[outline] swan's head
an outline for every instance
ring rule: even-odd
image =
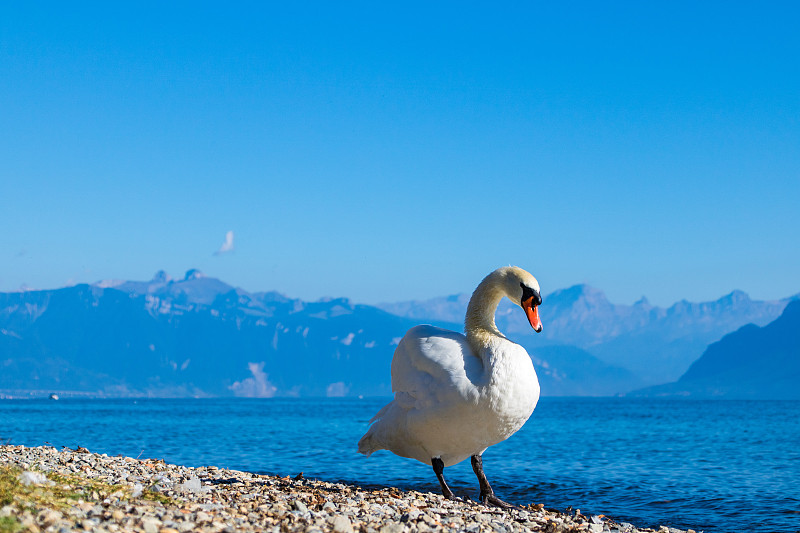
[[[525,312],[531,326],[537,332],[541,332],[543,328],[538,312],[538,306],[542,303],[542,299],[539,284],[535,277],[526,271],[518,267],[511,266],[498,269],[503,280],[503,284],[507,297],[513,302],[520,306]]]

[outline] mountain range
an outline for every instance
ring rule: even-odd
[[[713,398],[720,397],[740,399],[800,399],[800,301],[789,302],[779,318],[763,327],[749,324],[713,343],[705,351],[676,382],[652,387],[633,392],[632,396]]]
[[[587,285],[578,285],[545,295],[539,311],[545,328],[540,334],[533,333],[526,319],[510,301],[504,299],[498,308],[496,322],[499,328],[517,342],[535,351],[541,346],[566,345],[580,348],[607,364],[633,372],[638,385],[662,383],[677,380],[701,354],[710,343],[747,324],[765,325],[777,318],[788,303],[800,295],[773,301],[754,301],[741,291],[735,291],[712,302],[694,303],[682,300],[667,308],[653,306],[644,297],[632,305],[612,304],[603,292]],[[460,294],[431,300],[378,304],[382,310],[416,320],[462,321],[470,295]]]
[[[372,306],[355,304],[344,298],[306,302],[273,292],[247,292],[191,269],[182,279],[172,279],[161,270],[150,281],[107,281],[52,290],[0,293],[0,396],[29,396],[50,393],[101,396],[247,396],[300,395],[309,396],[390,395],[390,364],[393,350],[406,330],[420,321],[460,331],[468,296],[459,295],[416,302],[401,302]],[[790,299],[765,302],[752,300],[739,291],[709,303],[680,302],[666,309],[651,306],[644,299],[631,306],[611,304],[600,291],[583,284],[546,295],[540,312],[546,328],[542,334],[534,334],[519,308],[504,300],[497,312],[497,324],[509,337],[527,348],[539,373],[543,395],[611,395],[678,379],[712,342],[748,323],[764,326],[779,316]]]
[[[354,305],[346,299],[330,299],[308,303],[273,292],[249,293],[192,270],[183,279],[173,280],[160,271],[150,282],[104,282],[46,291],[0,294],[0,388],[7,395],[21,395],[21,391],[87,392],[103,396],[263,396],[282,395],[336,396],[350,394],[385,395],[390,393],[389,365],[393,346],[414,322],[370,306]]]

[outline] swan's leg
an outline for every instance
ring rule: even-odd
[[[445,497],[450,500],[459,500],[454,494],[445,481],[443,474],[444,465],[442,460],[438,457],[431,458],[431,463],[434,471],[441,486],[442,492]]]
[[[472,467],[478,479],[480,487],[480,493],[479,498],[484,504],[491,505],[505,509],[521,509],[521,508],[503,501],[496,497],[483,471],[482,459],[481,455],[473,455],[471,458]]]

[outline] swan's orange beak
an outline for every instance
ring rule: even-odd
[[[538,307],[533,304],[534,297],[532,296],[521,303],[525,311],[530,324],[537,333],[542,331],[543,327],[538,312]]]

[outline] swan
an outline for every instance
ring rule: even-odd
[[[496,327],[494,317],[499,302],[505,296],[524,310],[531,326],[538,333],[543,329],[537,308],[542,302],[539,284],[533,276],[521,268],[510,266],[497,269],[485,277],[475,290],[468,305],[465,320],[465,335],[429,325],[418,325],[408,331],[395,349],[391,367],[393,399],[370,420],[370,427],[358,444],[358,452],[368,456],[381,449],[431,465],[446,499],[457,500],[444,478],[443,468],[470,458],[480,486],[480,500],[485,504],[505,508],[515,507],[496,497],[483,471],[482,454],[488,447],[503,441],[519,430],[531,415],[539,399],[540,387],[530,356],[523,347],[507,339]]]

